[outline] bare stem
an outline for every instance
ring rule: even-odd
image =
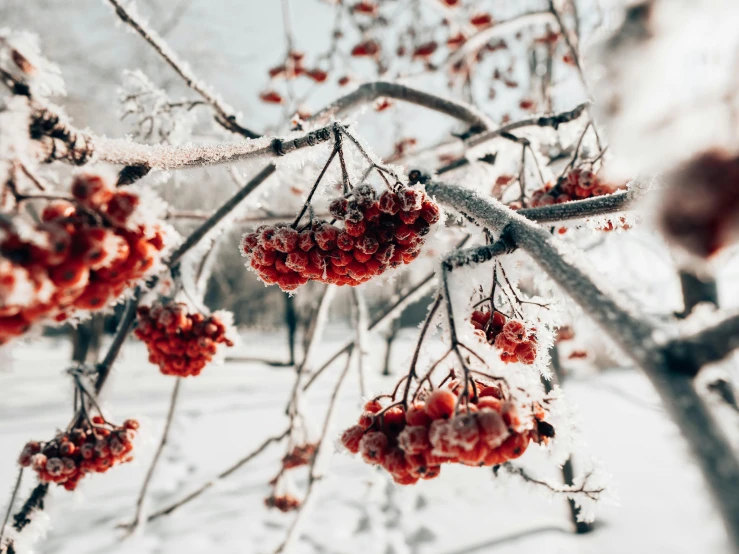
[[[3,543],[3,537],[5,529],[10,517],[10,515],[12,512],[13,506],[16,500],[21,483],[24,471],[24,467],[21,467],[18,472],[18,474],[9,502],[2,524],[0,527],[0,551],[2,551]]]
[[[351,365],[353,347],[351,347],[343,369],[338,378],[331,395],[328,406],[321,433],[309,467],[308,483],[303,500],[282,544],[275,550],[275,554],[287,551],[295,540],[297,540],[302,521],[307,513],[306,506],[310,499],[315,489],[315,484],[320,478],[317,472],[317,461],[320,453],[327,440],[332,415],[341,386],[346,376]]]
[[[354,303],[354,308],[355,342],[357,353],[357,365],[359,381],[360,394],[362,398],[366,398],[366,391],[364,375],[364,360],[367,353],[366,337],[368,320],[367,305],[362,291],[358,287],[353,287],[352,292]]]
[[[556,129],[561,125],[575,120],[579,118],[589,105],[588,101],[580,104],[571,110],[555,114],[540,116],[510,123],[499,128],[475,135],[468,139],[465,144],[469,148],[481,145],[493,139],[522,128],[535,126],[540,127],[550,127]]]
[[[403,404],[407,409],[407,402],[413,378],[419,378],[416,372],[416,368],[420,354],[421,349],[423,342],[442,300],[441,296],[438,294],[424,321],[414,352],[406,379],[406,382],[403,397]]]
[[[220,223],[252,192],[259,186],[270,176],[275,172],[276,168],[273,163],[264,168],[217,210],[191,234],[187,238],[170,257],[167,263],[168,267],[173,267],[179,262],[186,252],[196,245],[199,241]]]
[[[218,482],[226,478],[266,450],[271,444],[280,442],[286,438],[289,433],[289,429],[285,429],[282,433],[268,438],[263,442],[254,450],[219,474],[213,479],[205,483],[182,499],[148,516],[146,521],[150,522],[161,517],[169,514],[198,497],[211,488]]]
[[[177,403],[182,378],[177,376],[172,392],[164,428],[157,448],[142,485],[136,504],[135,512],[133,520],[130,526],[132,532],[136,530],[146,522],[142,517],[148,488],[156,469],[156,467],[167,442]]]

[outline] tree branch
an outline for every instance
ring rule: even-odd
[[[179,60],[177,56],[159,35],[144,22],[133,10],[127,9],[117,0],[108,0],[114,9],[118,17],[144,39],[171,68],[180,76],[188,87],[200,95],[216,112],[216,121],[226,129],[250,139],[259,137],[259,135],[243,127],[237,123],[237,118],[233,108],[229,106],[205,83],[196,77],[187,64]]]
[[[638,195],[632,191],[624,191],[582,200],[572,201],[547,206],[519,209],[517,213],[537,223],[548,223],[585,218],[603,215],[607,215],[629,209]]]
[[[79,133],[73,135],[67,140],[45,136],[37,140],[35,155],[38,161],[65,161],[81,165],[94,161],[127,166],[141,166],[154,170],[169,170],[231,163],[248,159],[267,157],[279,157],[303,148],[315,146],[332,138],[332,126],[328,126],[291,139],[263,138],[246,141],[205,144],[165,145],[149,145],[137,143],[122,139],[113,139]]]
[[[589,102],[584,102],[569,111],[526,119],[510,123],[501,127],[470,137],[465,143],[468,148],[478,146],[493,139],[510,132],[522,128],[535,126],[542,127],[550,127],[556,129],[562,124],[568,123],[579,118],[589,105]]]
[[[387,97],[418,105],[449,116],[484,131],[493,125],[489,118],[469,105],[400,84],[382,81],[364,83],[351,93],[335,101],[311,117],[309,121],[315,124],[327,124],[333,118],[339,119],[353,109],[382,97]]]
[[[301,523],[306,512],[306,505],[309,501],[315,488],[315,484],[320,477],[317,473],[316,468],[318,457],[327,440],[328,432],[334,407],[335,406],[339,391],[351,365],[353,345],[349,350],[345,365],[336,382],[330,398],[320,437],[316,444],[316,447],[310,462],[307,488],[298,512],[287,532],[286,537],[279,547],[275,550],[275,554],[287,551],[294,540],[298,538]]]

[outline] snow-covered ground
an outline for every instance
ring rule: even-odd
[[[489,468],[445,467],[440,478],[410,487],[394,486],[380,473],[352,457],[333,452],[322,462],[323,474],[296,552],[453,554],[472,553],[581,553],[718,554],[728,551],[717,513],[711,506],[698,470],[689,458],[676,427],[666,417],[646,379],[636,372],[621,370],[567,382],[566,391],[579,410],[581,428],[589,448],[613,477],[612,485],[619,502],[602,506],[595,531],[579,536],[572,533],[565,500],[549,498],[527,484],[506,480],[507,486],[497,483]],[[104,405],[113,421],[140,417],[143,431],[134,462],[85,479],[76,493],[53,489],[48,505],[49,529],[37,552],[60,554],[124,553],[181,554],[208,552],[249,554],[271,552],[281,541],[293,516],[267,510],[262,502],[283,450],[277,445],[190,504],[148,525],[140,534],[125,541],[116,525],[130,520],[138,491],[163,425],[173,381],[147,363],[144,346],[135,342],[126,347],[104,395]],[[255,363],[230,363],[207,369],[200,377],[184,381],[170,441],[150,489],[151,510],[175,501],[252,450],[268,436],[283,430],[283,408],[292,380],[292,372]],[[70,354],[67,342],[48,340],[12,347],[13,364],[0,373],[0,490],[9,491],[16,475],[15,457],[27,439],[47,439],[71,417],[70,383],[63,371]],[[354,422],[360,403],[357,374],[353,370],[347,378],[333,421],[332,435]],[[338,370],[338,364],[306,396],[307,415],[316,434]],[[274,357],[285,346],[279,334],[246,333],[241,348],[245,355]],[[389,390],[397,377],[380,377],[381,342],[376,336],[370,346],[368,383],[372,393]],[[408,329],[395,346],[396,369],[408,357],[416,332]],[[329,356],[342,341],[340,328],[333,328],[318,355]],[[296,471],[293,486],[300,496],[306,474]],[[24,495],[35,481],[28,471],[23,484]],[[556,467],[545,477],[557,480]]]

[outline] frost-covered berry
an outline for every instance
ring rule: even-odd
[[[364,434],[359,443],[359,451],[366,463],[382,464],[388,448],[388,438],[384,433],[376,431],[369,431]]]
[[[457,397],[448,389],[437,389],[432,392],[426,400],[425,412],[432,420],[449,418],[454,412],[457,401]]]

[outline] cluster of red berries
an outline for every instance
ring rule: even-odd
[[[573,200],[580,200],[612,193],[624,187],[610,185],[601,181],[595,173],[586,169],[573,169],[555,185],[549,183],[532,194],[531,201],[531,207],[543,206],[567,202]]]
[[[290,494],[271,494],[264,499],[265,505],[269,508],[275,508],[285,513],[295,510],[300,507],[301,503],[299,499]]]
[[[271,80],[283,79],[290,80],[303,76],[308,78],[317,83],[324,83],[328,78],[328,73],[322,69],[316,68],[311,69],[304,66],[304,62],[305,54],[298,51],[289,51],[285,63],[269,69],[269,76]],[[283,104],[285,99],[281,94],[273,89],[268,89],[260,92],[260,98],[263,102],[271,104]]]
[[[130,220],[139,203],[139,197],[132,192],[112,189],[102,177],[92,174],[80,174],[72,182],[72,195],[76,203],[60,201],[47,204],[41,215],[41,222],[32,230],[20,231],[21,222],[0,222],[0,345],[28,331],[33,323],[49,318],[62,322],[77,310],[101,310],[135,281],[145,276],[161,256],[164,246],[164,236],[160,228],[132,224]]]
[[[538,347],[535,328],[528,328],[522,321],[508,318],[497,310],[484,312],[476,309],[471,316],[471,323],[475,329],[475,333],[488,343],[501,350],[501,360],[507,363],[519,362],[525,364],[533,364],[536,359]]]
[[[476,394],[470,393],[466,405],[460,397],[464,385],[453,380],[446,388],[435,389],[422,400],[415,402],[406,410],[402,404],[384,407],[376,399],[367,403],[357,425],[349,428],[341,435],[341,443],[352,453],[360,453],[366,463],[379,465],[389,472],[396,483],[404,485],[414,484],[420,479],[433,479],[439,475],[442,463],[458,463],[471,466],[492,466],[522,456],[531,440],[541,443],[554,436],[554,428],[543,420],[547,414],[537,403],[533,407],[533,417],[526,423],[511,402],[505,400],[500,388],[479,383],[470,383],[469,388],[475,387]]]
[[[138,326],[134,332],[135,336],[146,343],[149,354],[149,362],[158,365],[162,374],[183,377],[199,375],[204,367],[212,360],[217,351],[218,344],[224,344],[229,347],[233,346],[233,341],[228,338],[228,327],[217,313],[207,316],[197,312],[191,314],[187,305],[178,301],[167,304],[158,304],[152,307],[144,306],[139,307],[137,313]]]
[[[316,452],[317,445],[312,443],[306,443],[293,446],[282,459],[282,468],[278,474],[270,483],[273,488],[272,493],[264,499],[265,505],[270,508],[275,508],[283,512],[288,512],[297,509],[301,504],[300,500],[290,494],[280,494],[277,490],[279,480],[282,478],[284,471],[304,466],[310,464]]]
[[[249,264],[266,284],[278,284],[282,290],[291,291],[311,280],[331,284],[356,286],[393,267],[409,263],[417,257],[431,226],[440,219],[440,208],[419,187],[403,187],[394,192],[386,190],[378,197],[374,188],[368,185],[360,185],[353,190],[353,199],[342,198],[332,201],[329,208],[332,217],[343,221],[343,229],[327,221],[314,221],[300,232],[287,224],[264,225],[242,238],[242,254],[249,259]]]
[[[316,445],[311,443],[308,443],[294,446],[292,450],[285,455],[282,460],[282,467],[285,469],[291,469],[309,464],[311,461],[316,451]]]
[[[90,424],[85,424],[60,434],[48,443],[33,441],[26,444],[18,460],[22,467],[32,467],[42,482],[55,482],[70,491],[75,489],[80,479],[89,473],[104,473],[114,465],[130,461],[133,443],[139,424],[136,420],[130,419],[125,421],[122,426],[115,426],[107,422],[100,416],[93,416]]]

